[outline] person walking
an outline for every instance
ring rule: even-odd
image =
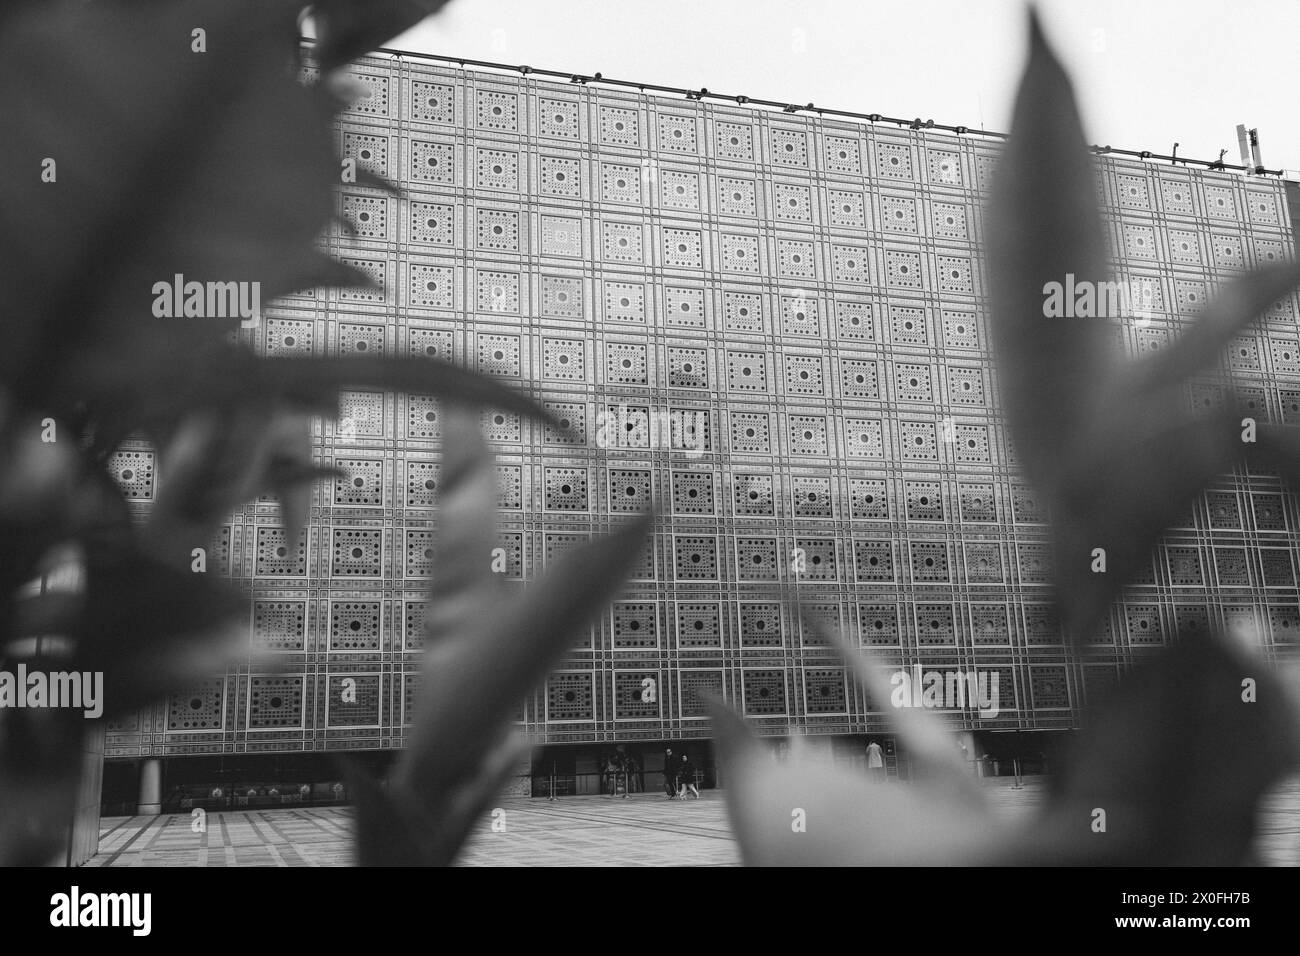
[[[700,796],[695,779],[695,767],[687,755],[682,754],[678,774],[679,796],[685,801],[688,792],[694,793],[694,797],[698,800]]]
[[[866,750],[868,774],[871,778],[882,782],[886,780],[887,772],[882,749],[876,741],[872,740]]]
[[[676,799],[678,786],[677,781],[677,760],[671,748],[665,750],[663,775],[665,791],[669,799]]]
[[[643,782],[641,776],[641,765],[635,756],[630,754],[624,754],[624,765],[626,785],[625,797],[628,793],[635,792],[639,793],[643,792]]]
[[[616,788],[616,755],[605,758],[602,767],[602,774],[604,789],[606,796],[613,796]]]

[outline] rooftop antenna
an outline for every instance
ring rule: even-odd
[[[1252,164],[1249,146],[1250,137],[1244,124],[1238,124],[1236,128],[1241,160],[1241,164],[1245,169],[1248,176],[1254,164]]]
[[[1257,127],[1249,130],[1249,137],[1256,174],[1263,174],[1265,170],[1262,160]]]

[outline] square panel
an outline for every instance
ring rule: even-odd
[[[859,636],[860,643],[865,646],[881,646],[898,647],[900,639],[900,628],[898,608],[893,604],[865,603],[857,605]]]
[[[821,355],[787,354],[783,356],[784,370],[784,384],[786,393],[794,395],[822,396],[826,393]]]
[[[648,385],[648,362],[646,346],[631,343],[607,342],[605,346],[605,359],[606,381],[612,384],[629,385]]]
[[[678,581],[704,580],[718,580],[718,552],[716,536],[674,536],[673,543],[675,576]]]
[[[585,512],[589,511],[588,486],[588,476],[585,468],[545,467],[543,471],[543,494],[544,508],[548,511]]]
[[[872,303],[842,299],[837,299],[835,303],[836,324],[838,337],[843,340],[862,342],[873,342],[878,341],[875,324],[875,312]]]
[[[331,546],[331,575],[337,577],[379,578],[383,575],[383,531],[379,529],[337,528],[332,531]]]
[[[826,416],[803,415],[789,414],[787,418],[789,433],[789,452],[794,455],[825,456],[828,452],[828,436]]]
[[[773,716],[786,714],[788,710],[785,670],[747,668],[742,671],[744,713],[748,716]]]
[[[248,699],[249,703],[248,726],[250,730],[292,728],[301,727],[303,723],[303,678],[299,676],[254,676],[249,677]]]
[[[253,604],[253,622],[252,629],[254,646],[265,650],[282,651],[303,650],[306,630],[307,610],[306,602],[289,600],[255,600]]]
[[[730,391],[745,392],[766,392],[768,387],[765,353],[759,352],[751,352],[728,350],[726,354],[727,372],[727,386]]]
[[[615,602],[611,611],[611,633],[614,649],[650,649],[658,646],[659,638],[659,626],[658,605],[653,602]]]
[[[792,512],[795,518],[832,518],[832,484],[830,478],[797,475],[791,477]]]
[[[771,450],[771,430],[770,417],[767,413],[732,411],[730,415],[731,440],[730,444],[732,452],[741,453],[755,453],[768,454]]]
[[[738,581],[778,581],[780,574],[779,568],[781,559],[779,541],[774,537],[736,537],[736,570]]]
[[[742,648],[763,648],[780,647],[784,645],[783,618],[781,604],[774,602],[762,602],[742,601],[739,605],[740,640]]]
[[[259,576],[301,576],[306,574],[307,566],[306,535],[299,535],[296,541],[291,541],[283,528],[261,526],[256,529],[255,546],[255,573]]]
[[[844,356],[839,359],[841,392],[844,397],[874,401],[881,399],[879,364],[876,360]]]
[[[844,423],[847,457],[865,459],[884,459],[884,434],[881,419],[846,418]]]
[[[714,489],[715,481],[713,472],[675,470],[671,474],[673,512],[679,514],[714,514],[716,510]]]
[[[676,606],[677,645],[682,649],[717,647],[721,646],[722,620],[720,606],[715,602],[679,602]]]
[[[167,700],[167,731],[172,732],[197,732],[220,731],[224,725],[224,710],[225,678],[215,678],[192,685],[185,690],[174,693]]]
[[[771,474],[753,473],[735,473],[732,483],[733,510],[736,515],[747,516],[774,516],[773,480]]]
[[[708,369],[708,358],[706,350],[701,348],[673,347],[669,346],[668,351],[668,386],[678,388],[696,388],[705,389],[709,388]]]
[[[345,600],[329,602],[329,650],[334,651],[368,651],[379,650],[382,636],[382,602]]]
[[[804,673],[804,690],[807,714],[840,714],[847,713],[847,676],[844,668],[805,668]]]
[[[581,721],[594,719],[594,698],[593,675],[589,672],[560,672],[551,675],[547,680],[546,689],[546,717],[548,721]]]
[[[908,546],[912,581],[919,583],[939,583],[951,580],[951,573],[949,561],[949,550],[947,542],[931,541],[911,541]]]
[[[661,717],[662,699],[659,692],[661,674],[657,671],[615,671],[614,676],[614,715],[616,720],[646,720]]]
[[[448,125],[456,125],[456,111],[457,89],[454,85],[412,79],[410,86],[410,94],[407,107],[413,120]]]
[[[855,537],[852,543],[853,549],[855,577],[858,582],[892,582],[896,580],[893,545],[892,541],[884,538],[875,539],[859,538]]]
[[[958,495],[961,518],[963,522],[997,522],[998,516],[994,486],[988,483],[970,483],[962,482],[959,487]]]
[[[334,464],[342,473],[335,479],[333,501],[335,505],[373,506],[378,507],[383,505],[383,461],[376,459],[353,459],[337,458]]]
[[[542,302],[542,316],[550,318],[582,319],[584,315],[584,288],[583,281],[577,277],[548,275],[541,276]]]
[[[608,505],[611,512],[636,513],[648,511],[652,503],[652,472],[647,469],[612,469],[607,473]]]
[[[917,634],[917,642],[919,646],[954,645],[956,641],[956,633],[952,605],[945,603],[917,603],[915,607]]]
[[[904,482],[904,497],[907,520],[932,521],[944,521],[944,502],[942,484],[937,481],[923,481],[909,480]]]
[[[832,538],[817,538],[800,535],[797,539],[791,553],[789,562],[793,576],[799,579],[811,581],[834,581],[839,579],[839,550],[837,541]]]

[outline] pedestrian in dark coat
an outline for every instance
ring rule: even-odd
[[[695,767],[687,755],[683,754],[680,762],[678,773],[679,796],[684,800],[689,792],[693,793],[696,799],[701,798],[695,779]]]

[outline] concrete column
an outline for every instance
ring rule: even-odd
[[[138,804],[136,811],[137,815],[153,816],[161,814],[161,760],[156,758],[148,758],[143,760],[140,767]]]

